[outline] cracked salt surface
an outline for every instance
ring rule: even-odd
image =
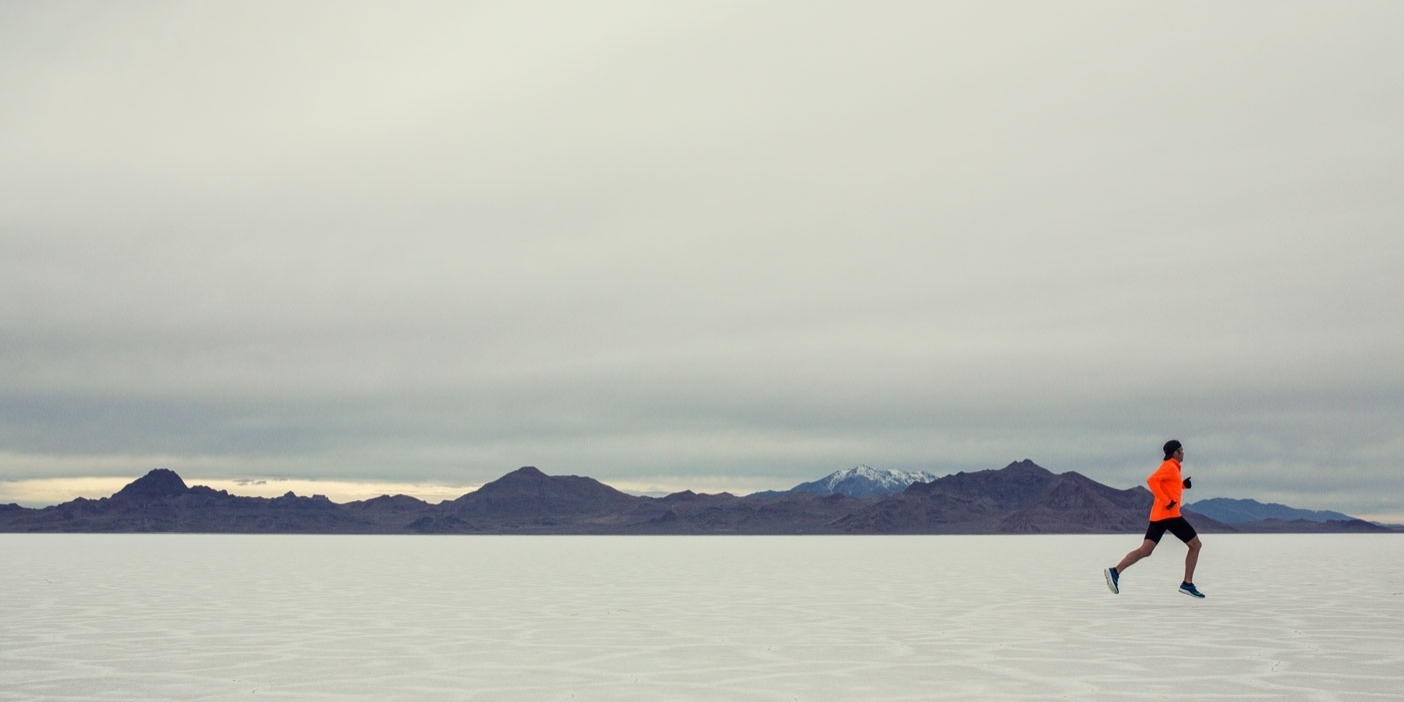
[[[1176,592],[1185,550],[1171,538],[1123,577],[1121,596],[1107,592],[1100,571],[1139,543],[1139,536],[691,537],[453,537],[150,535],[0,535],[0,700],[917,700],[1404,700],[1404,537],[1393,535],[1207,535],[1196,581],[1209,598],[1198,602]]]

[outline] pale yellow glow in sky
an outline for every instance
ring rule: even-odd
[[[240,480],[217,479],[185,479],[188,486],[202,485],[241,496],[278,497],[290,491],[300,496],[324,495],[333,502],[342,503],[371,499],[383,495],[403,494],[432,503],[455,499],[480,487],[476,485],[448,485],[424,483],[339,481],[335,480],[281,479],[276,478]],[[0,504],[15,503],[30,507],[54,505],[81,497],[95,499],[111,496],[137,477],[70,477],[0,481]],[[710,493],[729,492],[740,495],[774,487],[755,480],[713,477],[683,485],[675,480],[627,481],[611,484],[614,488],[631,494],[659,496],[686,490]],[[737,487],[750,481],[757,484]]]
[[[380,482],[292,479],[186,479],[187,486],[202,485],[241,496],[276,497],[291,491],[300,496],[324,495],[333,502],[342,503],[371,499],[383,495],[403,494],[432,503],[455,499],[477,489],[480,485],[447,485],[426,483]],[[137,477],[71,477],[0,481],[0,504],[15,503],[30,507],[54,505],[81,497],[95,499],[111,496]],[[761,480],[722,476],[711,476],[684,483],[670,476],[650,479],[609,483],[611,487],[630,494],[659,496],[687,490],[704,493],[730,492],[739,496],[776,487]]]
[[[200,485],[242,496],[277,497],[291,491],[300,496],[323,495],[334,502],[341,503],[370,499],[382,495],[403,494],[433,503],[454,499],[474,490],[479,486],[452,486],[432,484],[291,479],[230,480],[225,479],[186,480],[188,485]],[[95,499],[110,496],[135,479],[115,477],[75,477],[64,478],[0,481],[0,504],[12,502],[27,506],[43,506],[61,503],[80,497]]]
[[[257,497],[278,497],[290,491],[299,496],[323,495],[337,504],[370,499],[383,495],[408,495],[432,504],[455,499],[481,486],[454,486],[418,483],[368,482],[292,479],[262,479],[250,480],[203,479],[186,481],[188,485],[203,485],[235,495]],[[111,496],[136,478],[106,477],[76,477],[0,481],[0,504],[16,503],[28,507],[41,507],[62,503],[81,497],[95,499]],[[730,492],[739,496],[766,489],[762,484],[737,489],[739,483],[754,482],[733,478],[716,477],[685,486],[662,480],[611,483],[614,488],[630,494],[660,496],[689,489],[701,493]],[[1352,514],[1364,520],[1396,524],[1404,523],[1404,513]]]

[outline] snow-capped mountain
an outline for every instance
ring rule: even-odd
[[[821,495],[841,494],[856,497],[869,497],[886,494],[903,492],[907,487],[916,482],[929,482],[939,477],[926,471],[910,472],[875,468],[865,465],[860,465],[855,467],[838,471],[818,480],[800,484],[789,490],[766,494],[773,495],[804,492]]]

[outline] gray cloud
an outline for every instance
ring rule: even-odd
[[[416,4],[390,11],[370,3],[45,5],[0,10],[0,455],[0,478],[48,477],[48,455],[165,455],[247,466],[249,474],[479,483],[523,463],[615,480],[728,476],[782,486],[856,463],[939,470],[982,469],[1023,457],[1120,485],[1139,483],[1169,434],[1187,441],[1212,491],[1398,515],[1397,478],[1404,330],[1398,311],[1404,106],[1398,6],[1390,3],[1061,7],[970,4]]]

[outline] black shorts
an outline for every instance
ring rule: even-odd
[[[1145,539],[1158,543],[1167,530],[1183,542],[1187,543],[1197,537],[1197,533],[1190,523],[1182,517],[1174,517],[1165,520],[1151,521],[1145,535]]]

